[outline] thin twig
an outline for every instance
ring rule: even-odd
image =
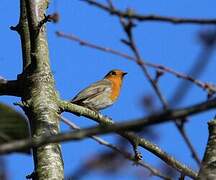
[[[199,78],[204,71],[207,66],[211,61],[211,56],[213,55],[215,48],[216,40],[213,41],[215,42],[209,43],[207,46],[205,42],[201,52],[197,59],[194,62],[193,66],[189,69],[187,75],[195,78]],[[170,105],[175,104],[175,105],[179,103],[184,99],[184,95],[186,95],[189,90],[189,89],[192,84],[190,84],[184,81],[180,82],[182,83],[179,83],[170,99]],[[215,89],[215,86],[207,83],[202,83],[201,86],[208,91],[207,92],[208,97],[211,97],[214,93],[215,95],[215,91],[208,88],[209,85]],[[216,38],[216,33],[215,36]]]
[[[132,51],[133,51],[136,58],[137,64],[139,64],[146,76],[149,81],[153,87],[155,91],[160,99],[163,105],[164,109],[168,109],[168,103],[167,103],[165,98],[162,95],[162,94],[159,89],[157,85],[151,77],[147,70],[146,66],[145,68],[145,63],[143,62],[142,61],[138,51],[134,39],[133,41],[132,31],[131,33],[132,27],[133,26],[129,27],[129,25],[130,23],[132,18],[129,17],[129,22],[128,24],[125,24],[123,20],[123,17],[126,17],[122,14],[117,14],[121,19],[122,20],[121,22],[124,28],[124,29],[128,36],[129,42],[126,42],[125,40],[125,44],[127,44],[130,48],[131,46]],[[113,5],[110,0],[109,3],[110,12],[113,14],[114,10],[115,12],[116,10],[113,6]],[[183,133],[183,132],[179,130],[181,133],[182,135]],[[90,2],[88,0],[86,1]]]
[[[89,116],[90,114],[85,111],[80,111],[80,113],[78,113],[87,117],[97,121],[98,122],[103,124],[105,123],[106,125],[111,123],[109,119],[105,118],[106,119],[100,119],[100,116],[99,116],[95,114],[94,113]],[[156,155],[157,154],[158,156],[157,150],[153,148],[153,150],[151,146],[148,146],[148,143],[143,144],[144,143],[139,140],[139,138],[137,139],[136,135],[134,138],[134,136],[130,134],[128,135],[124,135],[124,137],[131,139],[135,138],[137,141],[140,146],[141,146],[145,148],[151,152]],[[142,123],[144,124],[141,124],[137,123],[141,120],[136,121],[134,120],[130,122],[130,125],[134,123],[134,126],[136,123],[136,127],[144,127],[142,126],[146,123],[145,122],[151,123],[154,122],[154,118],[150,118],[148,122],[148,120],[143,120]],[[186,116],[179,116],[181,113],[185,113],[189,111],[194,110],[194,109],[195,108],[190,108],[186,110],[185,108],[184,110],[177,112],[178,116],[172,117],[171,119],[176,119],[181,118]],[[155,119],[159,119],[164,117],[160,115],[157,117],[155,117]],[[199,110],[202,110],[204,108],[202,104],[202,109],[200,105],[199,106]],[[167,162],[167,159],[164,159],[162,158],[164,161],[168,163],[170,159]],[[170,114],[170,112],[169,110],[167,115],[170,115],[173,113]],[[67,108],[65,110],[69,108],[69,103]],[[76,112],[78,111],[74,109],[75,113]],[[216,100],[212,100],[210,101],[214,101]],[[196,107],[195,109],[197,109],[197,105]],[[162,157],[160,156],[159,156],[160,158]],[[173,167],[172,164],[171,166]],[[139,144],[140,142],[141,144]],[[75,109],[75,106],[74,107]]]
[[[205,25],[215,25],[216,23],[216,18],[211,19],[187,18],[181,18],[165,16],[156,15],[150,14],[152,15],[145,15],[139,14],[132,10],[121,11],[110,7],[111,6],[107,6],[94,0],[80,0],[101,9],[111,14],[112,15],[117,15],[117,16],[140,21],[145,22],[149,21],[154,22],[165,22],[175,24],[186,24]]]
[[[162,105],[164,110],[167,110],[169,107],[168,101],[166,99],[162,94],[157,84],[157,81],[153,80],[148,72],[147,68],[144,61],[142,61],[141,56],[136,45],[135,41],[133,37],[133,31],[132,31],[135,26],[134,26],[132,21],[131,19],[127,20],[126,20],[120,16],[119,15],[119,19],[122,26],[127,36],[128,40],[124,41],[126,40],[123,41],[126,45],[130,47],[136,58],[137,65],[139,65],[143,71],[148,80],[156,93]],[[192,156],[198,164],[199,165],[200,165],[200,161],[195,150],[192,145],[184,130],[185,129],[179,128],[177,121],[174,121],[175,124],[179,132],[185,141],[188,147],[192,154]],[[180,122],[184,123],[185,122],[184,119]],[[113,5],[112,3],[112,9],[115,9]]]
[[[81,132],[81,129],[79,132],[60,135],[53,136],[48,138],[46,136],[42,141],[41,139],[27,140],[22,140],[5,144],[0,146],[0,154],[12,152],[17,150],[22,149],[39,146],[46,143],[57,142],[74,139],[75,140],[82,138],[85,136],[95,135],[101,133],[108,133],[108,129],[111,133],[111,130],[121,130],[125,128],[132,127],[143,127],[144,125],[148,125],[152,123],[159,122],[163,122],[167,119],[175,119],[194,114],[203,112],[205,110],[209,110],[216,107],[216,99],[208,101],[204,103],[199,104],[186,108],[172,111],[168,111],[164,113],[159,114],[148,117],[148,118],[137,121],[132,121],[129,123],[121,123],[121,127],[119,126],[111,126],[110,129],[107,126],[114,123],[109,118],[105,117],[100,114],[96,113],[96,112],[81,106],[76,105],[69,102],[63,101],[59,102],[59,105],[63,111],[79,114],[86,117],[96,121],[99,123],[106,125],[104,126],[100,126],[94,129],[87,129]],[[190,169],[183,165],[172,157],[169,156],[157,146],[139,137],[133,133],[122,134],[124,137],[136,140],[137,143],[142,147],[146,149],[159,157],[172,167],[185,174],[191,177],[196,177],[196,173],[195,173]],[[111,129],[111,127],[114,128],[116,129]]]
[[[90,136],[90,138],[91,138],[100,144],[112,149],[114,151],[120,154],[125,158],[131,161],[137,165],[138,165],[147,169],[151,172],[152,175],[159,177],[165,180],[171,180],[172,178],[167,176],[167,175],[162,174],[159,170],[146,163],[143,161],[138,161],[129,153],[121,149],[120,149],[116,146],[101,138],[97,136]],[[62,122],[63,122],[73,129],[78,130],[80,130],[80,127],[79,127],[75,124],[66,118],[62,116],[61,117]]]
[[[149,62],[145,61],[145,65],[159,70],[163,72],[166,72],[171,74],[177,77],[193,83],[197,86],[209,92],[215,93],[216,91],[216,86],[212,84],[195,79],[192,77],[188,75],[176,71],[172,69],[167,67],[160,64],[156,64]],[[108,47],[104,47],[99,45],[93,44],[92,42],[86,41],[72,34],[67,34],[63,32],[58,31],[56,32],[57,36],[71,40],[77,42],[82,46],[84,46],[102,51],[108,53],[122,57],[132,61],[136,62],[136,58],[127,54],[113,49]],[[142,63],[139,65],[143,65]],[[143,60],[144,59],[140,60],[143,61]]]
[[[164,72],[168,72],[175,75],[176,77],[185,79],[186,80],[193,82],[195,84],[205,90],[207,89],[207,91],[212,92],[216,89],[214,85],[211,85],[207,83],[204,83],[189,76],[175,71],[171,69],[161,65],[150,63],[146,62],[145,65],[156,68]],[[80,43],[80,45],[82,45],[97,49],[103,51],[111,53],[131,60],[136,60],[136,58],[112,49],[111,48],[107,48],[93,44],[89,42],[83,40],[73,35],[66,34],[61,32],[57,32],[57,35]],[[179,131],[183,137],[191,152],[192,153],[192,157],[197,157],[197,158],[195,158],[196,161],[199,165],[198,161],[198,156],[195,155],[197,154],[195,151],[190,142],[189,142],[185,140],[189,140],[189,138],[186,139],[185,136],[185,131],[183,135],[182,131]],[[144,66],[144,63],[139,61],[139,63],[137,63],[141,66]],[[165,104],[164,102],[163,104]]]
[[[151,152],[160,158],[164,161],[169,165],[177,170],[181,172],[183,166],[178,163],[173,157],[171,157],[167,154],[161,150],[159,150],[160,148],[148,141],[142,138],[131,132],[122,132],[123,128],[121,128],[121,132],[117,131],[120,135],[127,139],[131,142],[136,142],[136,145],[144,148]],[[114,123],[112,120],[105,118],[104,120],[103,117],[99,115],[99,116],[95,114],[91,114],[94,116],[96,115],[95,120],[105,127],[109,127],[111,124],[114,125]],[[71,106],[69,103],[65,110],[71,112],[69,106]],[[80,112],[81,115],[87,114],[90,115],[90,114],[84,111]],[[136,123],[135,121],[136,127],[142,127],[139,125],[137,125],[137,121]],[[189,171],[186,170],[186,171],[182,173],[186,174],[184,173]],[[131,123],[134,123],[132,120]],[[66,105],[65,102],[64,105]],[[122,125],[121,127],[123,127]]]
[[[151,75],[149,74],[144,61],[142,61],[141,57],[138,50],[135,42],[133,36],[132,30],[134,26],[133,27],[133,23],[130,19],[127,23],[122,17],[119,17],[120,21],[121,24],[128,38],[126,45],[128,45],[134,54],[136,58],[136,62],[140,67],[144,73],[154,90],[162,103],[164,109],[167,109],[168,105],[168,103],[165,98],[160,91],[159,87],[158,86],[151,77]]]
[[[142,138],[131,132],[122,131],[128,129],[128,124],[122,123],[114,124],[109,118],[105,117],[100,114],[96,112],[81,106],[75,105],[69,102],[61,101],[59,105],[61,106],[62,110],[69,112],[73,112],[80,114],[97,121],[102,125],[90,128],[86,128],[81,130],[77,130],[73,132],[65,133],[54,135],[25,140],[21,140],[5,144],[0,146],[0,154],[11,152],[17,150],[24,149],[32,147],[38,147],[48,143],[52,143],[61,142],[72,140],[79,140],[92,135],[105,134],[105,133],[116,132],[127,139],[132,141],[136,141],[137,145],[141,146],[151,152],[164,161],[169,165],[177,170],[182,173],[190,177],[194,178],[198,175],[196,173],[185,165],[176,160],[175,158],[169,155],[157,146],[154,144],[143,138]],[[134,122],[129,122],[131,128],[131,124]],[[138,127],[141,127],[139,123],[138,122]]]
[[[176,125],[184,140],[189,148],[191,152],[192,157],[193,157],[199,167],[201,164],[201,160],[200,160],[198,155],[190,140],[185,131],[184,126],[184,122],[183,124],[182,122],[180,126],[176,121]]]
[[[152,79],[150,74],[148,72],[146,67],[145,66],[145,62],[141,60],[141,57],[135,43],[133,36],[133,31],[132,33],[133,26],[130,25],[130,23],[133,23],[129,21],[127,24],[120,16],[119,18],[124,30],[128,37],[128,42],[127,44],[131,49],[135,55],[135,56],[137,59],[137,64],[140,66],[148,80],[152,86],[158,97],[163,106],[163,109],[166,110],[169,108],[169,105],[165,98],[162,94],[157,84],[157,82]],[[192,156],[198,164],[199,165],[200,165],[200,161],[195,150],[192,145],[184,130],[180,128],[179,127],[177,121],[174,121],[175,125],[177,128],[179,132],[185,141],[188,147],[191,152]],[[184,123],[185,121],[183,120],[180,122]]]

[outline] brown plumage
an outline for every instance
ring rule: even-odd
[[[71,102],[79,105],[84,106],[90,109],[95,110],[97,111],[105,108],[110,106],[115,102],[118,97],[120,93],[121,88],[123,79],[124,77],[127,73],[124,72],[116,69],[117,70],[111,70],[103,79],[92,84],[77,94],[71,101]]]

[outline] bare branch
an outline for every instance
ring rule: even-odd
[[[138,165],[147,169],[151,172],[152,175],[159,177],[165,180],[171,180],[172,178],[167,176],[162,173],[157,169],[148,164],[143,161],[138,161],[129,153],[122,149],[121,149],[105,140],[97,136],[90,136],[90,138],[91,138],[100,144],[105,146],[120,154],[125,158],[131,161],[137,165]],[[75,124],[66,118],[62,116],[61,117],[62,122],[63,122],[73,129],[78,130],[80,130],[80,127],[79,127]]]
[[[84,109],[79,112],[79,114],[80,114],[97,121],[98,122],[103,124],[107,124],[114,123],[111,120],[106,117],[104,117],[99,114],[95,114],[95,112],[91,112],[91,114],[89,114],[86,110],[88,109]],[[198,108],[197,110],[199,111],[204,108],[204,104],[200,104],[192,107],[183,109],[177,112],[178,115],[182,114],[180,113],[192,112],[193,110],[193,113],[195,109]],[[136,127],[140,127],[145,124],[145,122],[149,122],[151,124],[153,122],[155,122],[154,118],[150,118],[148,121],[146,118],[146,121],[144,119],[143,124],[136,123],[139,121],[134,121],[130,122],[133,124],[134,122]],[[132,136],[130,133],[128,137],[128,134],[123,134],[123,136],[129,139],[134,139],[132,138],[134,134]],[[155,153],[149,146],[145,146],[143,147]],[[75,108],[74,106],[73,110],[69,108],[69,109],[65,111],[68,111],[73,112],[74,109],[77,112],[76,106]],[[177,116],[170,118],[173,119],[181,118],[184,116]],[[160,118],[164,116],[162,114],[155,118],[161,119]],[[172,114],[171,111],[166,111],[168,112],[168,116]],[[138,143],[138,145],[142,146],[143,145],[141,141],[141,144]],[[186,116],[190,114],[185,115]],[[133,138],[136,139],[136,137]],[[166,159],[165,162],[167,162]],[[215,101],[214,99],[213,101]],[[141,119],[140,121],[142,121]]]
[[[148,63],[145,59],[145,65],[156,69],[161,71],[169,73],[177,77],[193,83],[197,86],[210,93],[215,93],[216,91],[216,86],[213,84],[212,84],[195,79],[194,78],[190,76],[174,70],[168,67],[164,66],[160,64],[156,64],[149,62]],[[136,62],[136,58],[127,54],[113,49],[108,47],[104,47],[99,45],[93,44],[92,42],[86,41],[72,34],[68,34],[58,31],[56,32],[57,36],[71,40],[77,42],[82,46],[84,46],[95,49],[105,52],[113,54],[127,59]],[[141,61],[144,61],[142,58]],[[143,66],[143,64],[140,65]]]
[[[94,0],[80,0],[101,9],[111,14],[112,15],[117,15],[117,16],[140,21],[145,22],[149,21],[154,22],[163,22],[175,24],[186,24],[205,25],[215,25],[216,23],[216,18],[212,19],[207,19],[189,18],[181,18],[165,16],[156,15],[150,14],[152,15],[146,15],[138,14],[132,10],[122,11],[115,9],[109,6],[107,6]]]
[[[27,0],[25,0],[27,12],[28,16],[27,16],[30,29],[31,32],[32,30],[32,32],[36,30],[38,27],[38,23],[39,23],[37,19],[38,19],[37,14],[35,14],[39,11],[38,10],[36,7],[35,1]]]
[[[168,107],[168,103],[165,98],[160,91],[160,90],[157,84],[151,77],[151,75],[149,74],[144,61],[142,61],[141,56],[139,52],[133,37],[133,32],[132,32],[134,25],[133,27],[133,22],[131,20],[127,21],[126,22],[124,18],[119,17],[120,22],[128,39],[127,42],[127,44],[134,54],[136,59],[136,63],[139,65],[147,79],[150,83],[152,87],[157,95],[159,99],[162,103],[164,109],[166,109]]]
[[[191,152],[192,156],[196,162],[199,167],[201,164],[201,162],[197,153],[195,149],[190,141],[190,140],[185,131],[184,124],[184,122],[180,124],[182,124],[183,125],[179,125],[177,122],[176,125],[182,136],[184,140],[189,148]]]
[[[215,167],[216,160],[215,162],[216,156],[216,148],[215,150],[216,144],[216,118],[213,119],[213,120],[208,123],[209,131],[209,136],[208,141],[205,152],[204,157],[203,159],[201,168],[197,179],[200,180],[211,180],[216,179],[216,165]]]
[[[58,134],[59,130],[59,118],[57,112],[59,111],[58,102],[58,96],[55,88],[53,75],[50,68],[50,62],[47,38],[46,27],[44,23],[40,28],[39,24],[44,18],[49,2],[49,0],[20,0],[21,10],[21,16],[19,24],[22,46],[24,70],[20,76],[22,80],[22,102],[24,106],[22,108],[27,116],[30,124],[32,137],[37,138],[43,137],[49,134]],[[60,145],[56,143],[52,144],[46,144],[45,146],[37,148],[33,148],[34,164],[34,171],[35,179],[63,179],[64,176],[63,163]]]
[[[126,20],[120,16],[119,15],[119,19],[124,31],[127,36],[127,40],[123,40],[123,41],[126,45],[130,47],[136,58],[136,64],[140,66],[148,80],[151,85],[156,93],[162,105],[164,110],[167,110],[169,107],[168,101],[166,99],[162,94],[157,84],[158,80],[163,73],[164,72],[158,71],[157,71],[155,79],[154,80],[148,72],[148,71],[144,61],[141,58],[141,56],[135,42],[133,34],[133,28],[135,27],[131,19]],[[192,145],[183,128],[184,122],[185,122],[185,118],[183,118],[180,124],[175,120],[174,122],[178,130],[182,136],[190,150],[192,154],[192,155],[198,164],[199,166],[200,164],[200,162],[195,150]],[[112,10],[116,10],[112,2],[110,2]]]
[[[87,137],[99,134],[103,134],[122,129],[117,125],[114,125],[114,124],[110,122],[105,122],[103,126],[99,126],[80,130],[76,130],[72,132],[67,133],[63,133],[55,135],[47,136],[41,136],[37,138],[17,141],[1,145],[0,148],[0,154],[3,154],[23,149],[27,149],[31,147],[37,147],[50,143],[54,143],[67,141],[72,140],[79,140],[84,138]],[[151,143],[143,138],[138,137],[138,136],[131,132],[119,132],[120,135],[128,139],[136,141],[138,145],[144,148],[145,148],[160,158],[172,167],[176,169],[180,172],[190,177],[194,178],[198,175],[186,166],[173,158],[173,157],[168,155],[167,153],[162,150],[157,146]],[[67,103],[69,108],[73,106],[71,103]],[[96,114],[94,111],[91,112]],[[99,115],[97,116],[103,116],[101,115],[97,114]]]
[[[136,141],[137,144],[151,152],[160,158],[172,167],[177,169],[180,172],[194,178],[196,174],[184,165],[179,162],[172,157],[168,155],[157,146],[131,132],[121,132],[124,130],[137,127],[141,127],[145,121],[141,123],[133,122],[121,123],[114,125],[112,121],[108,118],[101,115],[93,111],[83,107],[73,104],[69,102],[62,101],[61,106],[65,111],[78,113],[87,117],[90,117],[103,125],[98,127],[89,128],[71,133],[62,134],[55,136],[50,137],[46,137],[43,139],[39,138],[32,140],[27,140],[19,141],[14,144],[12,143],[6,144],[1,146],[1,150],[0,153],[10,152],[15,149],[20,148],[20,149],[38,146],[42,145],[45,143],[50,143],[69,140],[74,139],[72,140],[77,140],[91,135],[102,134],[110,132],[117,131],[124,137],[128,139]],[[159,115],[155,115],[148,118],[154,121],[154,118],[166,118],[164,117],[170,118],[175,115],[175,119],[182,115],[186,113],[187,115],[208,109],[208,108],[212,108],[216,106],[216,99],[209,101],[205,103],[200,104],[187,108],[174,111],[176,112],[169,111],[163,115],[163,113]],[[15,147],[16,144],[16,148]]]
[[[19,82],[16,80],[11,80],[9,81],[5,79],[0,79],[0,95],[5,95],[16,96],[20,97],[22,92],[21,91],[19,87]]]
[[[160,113],[154,113],[154,114],[147,117],[129,121],[131,123],[125,123],[126,126],[130,126],[130,128],[145,127],[151,125],[159,124],[162,123],[170,121],[173,119],[178,119],[193,115],[214,109],[216,108],[216,98],[197,104],[183,108],[168,110],[165,111]],[[112,121],[107,117],[102,116],[102,115],[84,107],[73,104],[66,101],[61,101],[60,104],[61,109],[62,107],[62,111],[69,112],[81,115],[96,121],[97,122],[105,122],[113,124],[112,123]]]
[[[128,46],[131,47],[131,48],[134,53],[136,58],[130,58],[129,56],[129,59],[135,59],[137,63],[141,67],[154,89],[161,101],[163,105],[164,109],[166,109],[168,108],[168,104],[164,97],[162,95],[158,87],[156,82],[154,82],[154,81],[148,73],[147,68],[146,70],[145,64],[142,60],[136,47],[135,41],[133,40],[132,29],[133,27],[130,22],[131,22],[131,20],[130,18],[128,24],[121,21],[125,31],[128,36],[129,41],[125,41]],[[191,151],[191,152],[193,156],[199,165],[199,159],[189,139],[183,130],[178,128],[179,131],[183,137],[186,142],[186,143]],[[95,46],[94,44],[90,44],[87,42],[88,43],[87,46],[101,50],[108,51],[110,51],[110,49],[101,49],[101,47],[99,46]],[[206,84],[201,83],[201,87],[208,90],[208,94],[210,94],[212,93],[211,89],[210,92],[208,86],[207,82]],[[80,42],[81,45],[85,45],[83,41],[76,37],[72,37],[72,39],[69,35],[69,37],[66,37],[74,40]],[[184,77],[188,80],[195,83],[196,85],[197,81],[192,78],[188,76],[182,76]],[[109,7],[114,11],[116,11],[111,1],[112,0],[108,1]],[[111,53],[119,55],[118,52],[114,51],[113,52],[111,48]],[[178,125],[175,121],[176,126],[178,127]],[[121,18],[122,20],[122,16],[118,16]],[[179,77],[179,74],[177,74],[177,77]],[[200,86],[199,80],[198,82],[199,86]],[[120,53],[120,57],[122,54],[123,53]],[[57,34],[60,35],[62,34]],[[124,53],[123,56],[125,55]]]
[[[156,75],[156,80],[154,80],[152,79],[150,74],[149,74],[145,65],[145,62],[142,61],[141,56],[136,45],[135,41],[133,37],[133,31],[132,31],[134,26],[130,25],[134,23],[130,20],[127,22],[125,22],[123,18],[119,17],[121,24],[128,38],[128,44],[126,44],[130,47],[134,54],[137,60],[136,61],[139,66],[140,66],[151,85],[156,93],[162,105],[164,110],[167,110],[169,107],[168,101],[166,99],[162,94],[162,93],[160,90],[158,85],[157,84],[157,78],[161,76],[161,72]],[[180,120],[182,125],[182,126],[177,123],[178,120],[175,120],[174,122],[179,132],[185,141],[190,150],[192,154],[192,156],[196,161],[198,164],[199,166],[200,164],[200,162],[196,152],[192,145],[183,128],[183,125],[185,121],[185,118],[184,118]],[[112,7],[113,9],[115,8],[113,7]]]

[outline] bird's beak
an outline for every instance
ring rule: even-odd
[[[121,76],[124,76],[128,74],[127,72],[123,72],[123,75]]]

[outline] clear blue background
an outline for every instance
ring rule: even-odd
[[[77,0],[65,0],[59,1],[55,0],[55,5],[51,4],[48,11],[50,13],[57,11],[60,15],[60,22],[56,24],[48,23],[48,38],[50,53],[51,64],[56,82],[56,86],[60,94],[63,99],[71,99],[77,92],[91,83],[102,78],[109,70],[119,68],[129,73],[125,79],[121,95],[117,102],[111,107],[102,112],[116,121],[124,121],[142,117],[146,114],[141,105],[141,101],[144,95],[152,94],[159,107],[160,105],[158,100],[140,68],[134,62],[119,57],[80,46],[73,42],[59,38],[55,35],[55,31],[62,31],[68,33],[72,33],[86,40],[131,54],[130,50],[121,43],[120,39],[125,37],[117,18],[106,13],[96,8]],[[198,38],[198,33],[202,30],[214,27],[212,26],[188,25],[175,25],[166,23],[154,22],[147,22],[139,24],[135,30],[135,38],[143,58],[149,61],[162,64],[181,72],[187,72],[197,59],[202,49],[201,43]],[[12,1],[2,0],[0,7],[0,15],[1,19],[0,30],[1,47],[0,62],[0,75],[8,79],[15,79],[22,69],[22,59],[20,41],[19,36],[8,28],[12,25],[17,25],[19,18],[19,0]],[[216,18],[215,10],[216,4],[215,0],[197,0],[167,1],[163,0],[157,1],[124,0],[125,1],[113,1],[116,6],[122,9],[130,7],[143,14],[154,14],[180,17],[207,18]],[[175,127],[172,123],[168,123],[155,127],[154,130],[160,138],[156,143],[163,149],[192,168],[197,169],[196,164],[192,158],[190,153],[182,138]],[[93,155],[95,156],[106,148],[89,139],[78,142],[72,142],[64,144],[62,146],[66,175],[78,168],[80,164]],[[195,116],[187,123],[186,129],[200,157],[204,156],[203,155],[208,136],[207,123],[214,115],[214,111]],[[31,173],[33,169],[33,162],[32,157],[19,154],[13,154],[4,157],[6,158],[9,175],[9,179],[16,180],[25,179],[25,176]],[[129,162],[128,167],[115,176],[105,176],[101,173],[97,174],[92,173],[83,179],[134,179],[134,175],[138,167],[134,166]],[[160,79],[160,87],[164,95],[169,98],[172,94],[180,80],[171,75],[167,74]],[[180,107],[202,101],[206,100],[206,93],[194,85],[180,105]],[[215,83],[216,54],[214,53],[206,69],[199,78],[204,81]],[[66,114],[66,116],[76,123],[83,127],[86,127],[93,124],[91,120]],[[158,162],[154,155],[140,149],[143,155],[143,159],[151,164],[157,166]],[[0,101],[11,105],[20,99],[12,97],[0,97]],[[111,142],[113,138],[107,135],[103,137]],[[68,130],[67,126],[62,125],[62,131]],[[127,170],[130,166],[131,171]]]

